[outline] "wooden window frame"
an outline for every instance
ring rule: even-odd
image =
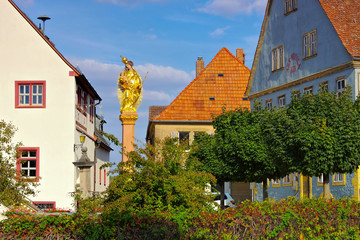
[[[46,81],[15,81],[15,108],[46,108]],[[42,86],[42,94],[37,96],[42,96],[42,104],[34,104],[33,101],[33,86]],[[21,97],[20,90],[21,86],[29,86],[29,95],[28,93],[29,98],[29,102],[28,104],[24,104],[20,103]]]
[[[21,153],[20,154],[17,160],[17,164],[16,165],[19,176],[26,180],[30,181],[39,182],[39,174],[40,152],[39,147],[21,147],[17,150],[20,152],[26,152],[34,151],[36,152],[36,156],[34,157],[23,157]],[[35,170],[36,168],[35,176],[33,177],[27,176],[29,177],[22,176],[22,162],[27,161],[31,161],[35,160],[36,166]]]
[[[278,108],[281,108],[286,107],[286,95],[284,94],[285,95],[278,96]],[[280,105],[281,101],[281,99],[284,99],[284,104],[282,105]]]
[[[281,187],[281,183],[280,179],[272,179],[271,181],[271,185],[273,188],[277,188]]]
[[[285,187],[287,186],[292,187],[292,182],[293,174],[290,174],[286,175],[283,179],[283,186]]]
[[[288,15],[293,12],[297,10],[297,0],[284,0],[284,15]]]
[[[314,30],[309,32],[303,35],[302,39],[303,45],[303,60],[304,60],[317,56],[317,31],[316,29]]]
[[[265,105],[267,109],[268,107],[268,110],[271,110],[273,107],[273,103],[272,99],[267,99]]]
[[[332,185],[337,186],[344,186],[346,182],[346,175],[341,173],[334,173],[332,176]],[[342,176],[342,179],[338,178],[341,176]]]
[[[324,82],[320,82],[319,85],[319,91],[324,91],[329,92],[329,85],[328,81],[322,81]]]
[[[33,201],[33,204],[42,210],[54,210],[56,209],[56,202],[54,201]],[[50,204],[54,207],[50,208],[52,209],[48,208],[42,208],[37,205],[41,205],[42,204]]]
[[[280,45],[280,46],[273,48],[272,51],[271,58],[272,72],[280,71],[280,70],[284,69],[285,64],[284,55],[284,45]]]
[[[335,83],[336,93],[338,97],[345,91],[346,87],[346,80],[345,76],[341,76],[339,77],[338,77],[335,79]],[[344,82],[343,87],[339,88],[339,82],[343,82],[343,84]]]
[[[304,95],[313,94],[313,86],[308,86],[304,88]]]

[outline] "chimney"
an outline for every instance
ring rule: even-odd
[[[245,55],[243,49],[236,49],[236,56],[238,60],[244,64],[245,64]]]
[[[196,62],[196,77],[198,76],[200,72],[204,69],[204,65],[205,65],[204,61],[202,57],[198,57],[197,61]]]

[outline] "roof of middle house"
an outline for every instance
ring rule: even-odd
[[[250,102],[243,97],[247,86],[250,74],[250,69],[248,68],[227,49],[224,46],[213,59],[199,74],[173,101],[166,109],[149,120],[156,121],[212,121],[214,116],[220,114],[224,108],[231,110],[242,107],[250,108]]]

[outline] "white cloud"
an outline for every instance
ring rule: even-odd
[[[91,81],[101,81],[105,82],[113,81],[115,85],[118,78],[118,76],[123,69],[125,65],[102,63],[92,59],[85,59],[69,58],[70,62],[75,66],[79,66],[79,67],[86,77]],[[153,83],[189,83],[193,79],[191,74],[181,70],[176,69],[170,66],[166,66],[156,65],[149,63],[142,65],[136,65],[136,61],[134,67],[138,71],[140,75],[144,78],[148,71],[147,79],[145,81],[150,81]]]
[[[162,91],[156,91],[146,90],[144,89],[143,97],[143,101],[149,100],[154,101],[162,101],[165,105],[170,103],[173,99],[171,96],[166,93]]]
[[[97,2],[102,3],[107,3],[119,5],[124,6],[134,5],[149,2],[163,2],[167,0],[96,0]]]
[[[165,82],[180,83],[189,82],[193,79],[192,78],[187,72],[173,68],[174,67],[168,66],[155,65],[150,63],[147,64],[134,66],[143,77],[147,72],[149,72],[147,77],[152,79],[152,81],[161,82]]]
[[[229,29],[231,27],[227,26],[223,28],[218,28],[212,32],[210,34],[211,37],[219,37],[225,34],[225,31]]]
[[[265,10],[267,2],[267,0],[210,0],[203,8],[197,9],[201,12],[203,12],[216,15],[223,15],[227,16],[229,15],[246,14],[250,14],[253,12],[255,12],[263,14]]]

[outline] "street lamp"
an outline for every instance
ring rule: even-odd
[[[85,141],[86,136],[82,133],[80,136],[80,144],[74,144],[74,151],[79,147],[83,146],[83,144]]]

